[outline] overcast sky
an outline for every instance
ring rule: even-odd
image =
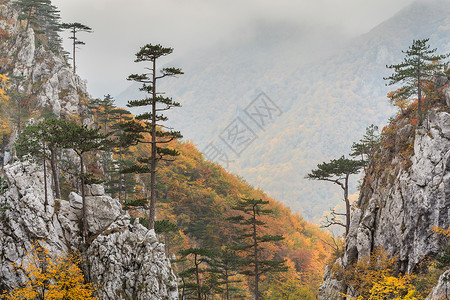
[[[89,92],[96,98],[108,93],[114,95],[118,94],[130,84],[125,79],[129,74],[139,72],[133,62],[135,53],[146,43],[158,43],[175,48],[173,58],[201,48],[206,48],[218,42],[231,39],[240,32],[256,23],[267,22],[285,22],[301,27],[319,26],[324,27],[332,26],[350,38],[366,32],[378,24],[387,19],[415,0],[241,0],[73,0],[52,0],[53,4],[60,9],[63,22],[80,22],[93,28],[93,33],[80,33],[79,38],[86,43],[77,54],[77,70],[81,77],[88,81]],[[66,50],[70,49],[70,41],[66,39],[64,43]]]

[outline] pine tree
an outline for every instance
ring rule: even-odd
[[[62,129],[65,134],[65,138],[61,143],[62,148],[71,149],[76,153],[80,160],[79,166],[80,170],[78,177],[81,179],[82,213],[83,224],[82,229],[82,235],[84,240],[86,239],[88,232],[86,215],[87,215],[86,207],[85,186],[87,180],[90,176],[85,172],[84,159],[84,154],[94,150],[103,150],[111,146],[111,142],[107,141],[107,136],[100,133],[98,128],[90,129],[85,125],[80,125],[70,122],[64,122],[62,125]]]
[[[366,128],[366,132],[361,140],[353,143],[351,148],[352,152],[350,155],[355,158],[360,157],[364,165],[364,169],[368,164],[370,164],[374,157],[374,152],[376,147],[380,144],[381,140],[381,136],[378,132],[378,127],[373,124]]]
[[[105,185],[107,192],[118,197],[121,201],[127,199],[129,194],[133,194],[136,181],[134,178],[134,174],[125,174],[119,171],[133,165],[133,162],[126,158],[131,156],[130,151],[124,141],[124,128],[120,125],[133,119],[131,114],[127,109],[113,107],[108,114],[108,133],[113,137],[117,144],[111,149],[105,152],[103,160],[107,165],[103,167],[107,180]],[[100,105],[96,106],[92,105],[92,109],[95,111],[100,111]]]
[[[37,124],[27,126],[23,132],[19,136],[15,144],[16,153],[19,157],[23,157],[29,154],[33,157],[44,160],[44,171],[46,171],[45,161],[50,161],[53,185],[56,198],[61,199],[61,192],[59,179],[59,175],[57,167],[57,152],[62,146],[62,142],[66,137],[66,132],[64,131],[65,125],[65,121],[53,118],[51,118],[46,120],[42,121]]]
[[[47,145],[44,140],[44,136],[43,127],[39,124],[37,125],[31,125],[25,128],[25,130],[20,134],[18,139],[15,144],[16,154],[20,157],[25,157],[29,155],[38,160],[42,160],[43,169],[44,175],[44,210],[46,211],[48,203],[47,184],[47,174],[46,163],[49,158],[47,151]]]
[[[442,72],[445,64],[441,61],[449,56],[448,54],[444,55],[436,55],[435,53],[437,49],[430,49],[430,45],[428,45],[429,39],[425,39],[421,40],[414,40],[408,50],[401,52],[405,54],[405,57],[400,64],[386,66],[386,67],[394,70],[394,73],[390,76],[384,79],[389,81],[388,85],[403,83],[403,86],[394,94],[401,99],[407,99],[416,94],[418,98],[418,110],[417,112],[420,126],[422,123],[422,107],[423,103],[422,94],[424,86],[432,80],[440,72]]]
[[[207,285],[205,280],[203,280],[206,276],[207,271],[207,267],[211,262],[212,258],[215,256],[213,252],[207,249],[203,248],[190,248],[185,250],[180,251],[181,258],[176,261],[184,261],[189,256],[193,258],[192,262],[193,266],[179,273],[178,275],[183,278],[183,282],[185,282],[181,285],[182,291],[182,299],[184,299],[185,294],[197,294],[196,300],[202,300],[204,295],[209,291],[211,287]]]
[[[130,168],[128,168],[123,172],[150,173],[150,192],[149,215],[149,229],[153,229],[156,210],[156,165],[159,160],[172,160],[174,156],[180,155],[176,150],[160,146],[170,142],[175,139],[182,137],[180,132],[170,130],[166,127],[162,126],[160,122],[168,120],[161,112],[180,106],[178,102],[173,101],[172,98],[164,97],[161,92],[157,92],[157,84],[161,78],[172,77],[184,73],[178,68],[162,68],[161,75],[157,75],[156,61],[162,57],[171,54],[173,50],[172,48],[165,48],[160,45],[155,45],[147,44],[140,49],[136,56],[135,62],[150,62],[149,73],[129,75],[128,79],[142,84],[140,90],[147,93],[149,97],[139,100],[133,100],[128,102],[128,107],[141,107],[150,106],[150,111],[137,115],[134,120],[127,122],[124,127],[127,134],[127,139],[129,143],[135,145],[141,143],[150,144],[151,148],[151,156],[147,158],[141,158],[137,164]],[[167,129],[163,132],[162,128]]]
[[[21,133],[22,125],[23,121],[29,116],[29,95],[22,92],[21,87],[25,80],[25,76],[11,76],[9,80],[10,80],[11,84],[10,88],[7,93],[9,97],[9,103],[12,109],[11,117],[16,125],[17,131],[19,135]]]
[[[68,38],[73,40],[72,45],[73,43],[72,61],[73,59],[73,73],[76,73],[76,51],[77,45],[85,45],[85,43],[84,42],[79,40],[77,36],[77,33],[82,32],[92,33],[92,28],[77,22],[74,23],[63,23],[61,26],[62,29],[69,29],[72,34],[72,36]]]
[[[350,175],[359,173],[364,164],[362,161],[348,159],[343,156],[341,158],[332,160],[328,163],[324,162],[318,165],[316,169],[312,170],[306,177],[308,179],[326,181],[328,181],[338,185],[342,188],[346,210],[345,214],[335,212],[333,208],[331,219],[327,220],[329,222],[323,226],[328,227],[333,225],[337,225],[345,227],[345,235],[347,236],[349,230],[351,205],[348,197],[349,191],[349,179]],[[345,216],[345,223],[339,220],[337,216]]]
[[[179,229],[177,225],[169,220],[165,219],[160,221],[155,221],[154,226],[155,233],[158,234],[163,235],[166,256],[169,257],[170,250],[170,246],[169,235],[170,235],[179,231]]]
[[[266,223],[260,220],[261,215],[271,215],[273,211],[263,207],[270,202],[259,199],[244,199],[239,200],[233,209],[241,212],[241,215],[230,217],[227,220],[244,226],[244,233],[240,235],[240,239],[249,241],[233,248],[239,251],[243,251],[247,253],[245,259],[240,263],[247,268],[240,273],[254,278],[254,295],[256,300],[261,299],[259,288],[259,283],[262,275],[269,272],[278,272],[287,271],[285,264],[285,260],[281,260],[271,259],[273,260],[264,259],[263,254],[264,248],[262,244],[280,241],[285,238],[281,235],[261,235],[261,229]]]
[[[238,271],[241,263],[240,258],[235,251],[228,248],[224,248],[217,257],[214,258],[211,263],[211,273],[216,274],[217,278],[216,286],[216,290],[224,295],[226,300],[233,299],[233,295],[239,293],[241,290],[232,285],[241,282],[241,280],[233,278],[238,275]]]

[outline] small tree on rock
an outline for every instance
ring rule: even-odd
[[[414,40],[408,50],[402,52],[406,55],[400,64],[390,65],[385,67],[395,70],[391,76],[383,79],[389,80],[388,85],[400,83],[404,85],[390,96],[392,102],[396,103],[396,98],[401,103],[415,94],[418,100],[418,109],[417,113],[420,126],[422,123],[422,110],[423,100],[422,93],[425,85],[431,81],[440,72],[442,72],[445,64],[441,61],[449,56],[448,54],[444,55],[436,55],[435,53],[437,49],[431,49],[428,43],[429,39],[425,39],[421,40]]]
[[[72,36],[68,38],[73,40],[72,44],[73,44],[72,56],[73,64],[73,73],[76,73],[76,51],[77,45],[85,45],[85,43],[84,42],[79,40],[77,36],[77,33],[82,32],[92,33],[92,28],[77,22],[73,23],[63,23],[61,26],[62,29],[66,29],[71,31],[72,35]]]
[[[62,144],[62,148],[71,149],[76,153],[80,160],[79,167],[80,168],[79,177],[81,181],[82,211],[83,226],[82,229],[82,235],[84,239],[86,238],[88,233],[86,212],[85,186],[88,176],[85,171],[84,160],[84,154],[94,150],[104,150],[110,146],[110,142],[107,141],[107,136],[100,133],[98,128],[90,129],[85,125],[80,125],[70,122],[65,122],[62,124],[62,129],[65,134],[65,138]]]
[[[346,208],[345,214],[338,213],[332,210],[331,219],[327,219],[328,223],[323,226],[328,227],[333,225],[337,225],[345,227],[345,235],[347,236],[350,224],[350,216],[351,206],[349,198],[349,179],[350,175],[359,173],[364,164],[362,161],[348,159],[343,156],[341,158],[332,160],[328,163],[324,162],[320,164],[306,176],[307,179],[318,180],[331,182],[340,186],[343,191],[344,200]],[[338,216],[345,216],[345,223],[339,220]]]

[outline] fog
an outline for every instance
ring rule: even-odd
[[[330,28],[345,38],[351,38],[366,32],[414,1],[410,0],[297,0],[167,0],[160,1],[150,0],[132,0],[128,1],[118,0],[53,0],[53,4],[60,9],[63,22],[79,22],[91,27],[94,33],[80,33],[78,38],[86,43],[77,51],[77,70],[79,75],[88,81],[89,92],[96,97],[101,97],[106,94],[118,94],[130,84],[125,78],[137,70],[133,63],[134,55],[145,43],[160,43],[175,49],[171,59],[184,56],[188,53],[200,49],[204,49],[221,42],[247,37],[256,24],[277,24],[282,22],[304,30],[315,29],[314,33],[318,39],[329,35],[321,35],[319,30]],[[65,50],[71,51],[70,42],[67,38],[67,34],[63,33]]]

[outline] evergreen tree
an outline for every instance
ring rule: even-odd
[[[176,261],[185,261],[188,256],[192,257],[192,262],[193,266],[183,271],[178,274],[183,280],[183,284],[181,285],[182,291],[182,295],[181,299],[185,299],[186,295],[196,294],[196,299],[199,300],[205,299],[203,297],[211,288],[204,279],[207,272],[207,267],[211,262],[212,258],[215,256],[213,252],[204,248],[190,248],[185,250],[180,251],[181,258]]]
[[[79,40],[77,36],[77,33],[82,32],[92,33],[92,28],[77,22],[73,23],[63,23],[61,26],[62,29],[66,29],[71,31],[72,35],[72,36],[68,38],[73,40],[72,45],[73,43],[72,61],[73,59],[73,73],[76,73],[76,51],[77,45],[85,45],[85,43],[84,42]]]
[[[216,290],[224,295],[225,299],[228,300],[234,298],[233,295],[240,294],[238,293],[242,291],[232,285],[242,281],[234,278],[238,273],[238,270],[240,266],[240,258],[235,251],[228,248],[224,248],[217,257],[215,257],[211,264],[211,273],[216,274],[217,276],[216,286]]]
[[[23,157],[29,155],[38,160],[42,160],[43,169],[44,175],[44,206],[45,212],[48,204],[47,171],[46,166],[46,162],[49,158],[47,151],[47,146],[44,140],[44,136],[45,134],[42,126],[39,124],[37,125],[31,125],[25,128],[22,134],[20,134],[18,139],[15,144],[16,153],[19,157]]]
[[[91,177],[85,172],[84,159],[84,154],[94,150],[103,150],[112,145],[106,140],[107,136],[100,133],[98,128],[90,129],[85,125],[80,125],[70,122],[64,122],[62,125],[62,129],[65,134],[65,138],[61,144],[62,148],[71,149],[76,153],[80,160],[79,167],[79,177],[81,181],[82,211],[83,226],[82,227],[82,235],[84,240],[86,239],[88,231],[86,214],[87,214],[86,208],[85,187],[86,181]]]
[[[337,213],[333,208],[331,219],[327,219],[328,223],[323,226],[328,227],[334,225],[339,225],[345,227],[345,235],[347,236],[349,230],[351,205],[348,197],[349,189],[349,179],[350,175],[359,173],[360,170],[364,163],[361,161],[348,159],[343,156],[341,158],[332,160],[328,163],[324,162],[318,165],[316,169],[312,170],[306,177],[308,179],[326,181],[328,181],[338,185],[342,188],[346,210],[345,214]],[[339,216],[345,216],[345,224],[337,218]]]
[[[184,73],[178,68],[162,68],[161,75],[157,75],[156,61],[162,57],[171,54],[173,50],[172,48],[165,48],[160,45],[155,45],[147,44],[141,48],[137,54],[135,62],[150,62],[149,73],[129,75],[128,79],[143,84],[140,90],[147,93],[149,97],[139,100],[133,100],[128,102],[128,107],[141,107],[150,106],[150,111],[137,115],[134,120],[127,122],[124,126],[129,144],[140,144],[138,143],[150,144],[151,148],[151,156],[147,158],[141,158],[138,163],[123,172],[150,173],[150,192],[149,215],[149,229],[153,229],[156,210],[156,165],[159,160],[172,160],[174,156],[180,155],[176,150],[160,146],[168,143],[175,139],[182,137],[180,132],[169,130],[163,131],[162,128],[169,129],[159,123],[168,120],[161,112],[180,106],[178,102],[173,101],[172,98],[164,97],[161,92],[157,92],[157,82],[164,77],[171,77]]]
[[[259,288],[259,283],[262,275],[269,272],[279,272],[286,271],[285,260],[264,259],[263,252],[264,248],[262,244],[284,240],[283,235],[261,235],[261,229],[266,223],[260,220],[261,215],[271,215],[273,211],[263,207],[270,202],[260,199],[241,199],[233,209],[242,213],[240,215],[227,218],[229,221],[245,226],[244,233],[239,237],[243,240],[249,241],[238,246],[233,247],[235,250],[247,252],[245,258],[241,263],[246,268],[240,273],[254,278],[254,294],[256,300],[261,299]]]
[[[17,155],[20,157],[26,156],[28,153],[34,157],[44,159],[44,171],[46,171],[45,161],[49,159],[51,168],[53,184],[56,198],[61,199],[61,193],[57,165],[57,161],[56,154],[57,150],[61,148],[61,144],[64,139],[66,134],[63,130],[65,121],[54,119],[48,119],[35,125],[30,125],[26,127],[16,142],[15,146]]]
[[[170,246],[169,235],[178,232],[179,230],[178,226],[174,223],[170,222],[170,221],[166,219],[159,221],[155,221],[154,226],[155,233],[158,234],[163,235],[164,239],[165,251],[167,257],[169,257],[170,250]]]
[[[99,122],[100,115],[100,105],[101,99],[97,98],[94,98],[89,100],[88,107],[93,113],[92,113],[94,117],[94,123],[95,123],[97,128],[101,127],[100,126],[100,120]]]
[[[431,81],[432,81],[436,74],[442,71],[445,64],[441,61],[450,55],[436,55],[435,53],[437,49],[430,49],[430,45],[428,45],[429,39],[425,39],[421,40],[414,40],[408,50],[401,52],[405,54],[403,61],[399,64],[387,66],[386,67],[394,70],[392,75],[384,79],[389,81],[388,85],[400,83],[404,85],[394,94],[401,99],[407,99],[416,94],[418,98],[418,110],[417,112],[420,126],[422,123],[422,94],[424,86]]]
[[[360,157],[364,165],[364,169],[368,164],[370,164],[374,157],[374,152],[376,147],[380,144],[381,140],[381,136],[378,132],[378,127],[373,124],[366,128],[366,132],[361,140],[357,142],[354,142],[351,148],[352,152],[349,156],[356,157]]]
[[[11,117],[16,125],[17,131],[20,136],[23,121],[29,117],[29,95],[22,92],[20,87],[25,80],[25,76],[11,76],[10,78],[11,86],[7,93],[9,97],[9,103],[12,109]]]
[[[114,100],[109,94],[104,96],[104,99],[99,101],[100,110],[99,112],[103,128],[104,134],[108,134],[109,130],[108,129],[108,125],[111,120],[111,113],[115,108],[114,101]]]

